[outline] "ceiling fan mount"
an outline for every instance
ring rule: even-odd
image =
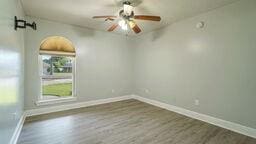
[[[134,20],[139,20],[156,21],[160,21],[161,19],[161,17],[160,16],[142,15],[135,15],[134,8],[132,5],[131,1],[126,0],[124,1],[123,2],[123,9],[120,10],[118,16],[111,15],[99,16],[93,16],[93,18],[104,18],[105,20],[106,21],[111,20],[109,21],[114,21],[119,18],[120,20],[119,22],[112,25],[108,30],[109,32],[114,31],[119,25],[123,30],[127,30],[129,26],[136,34],[137,34],[141,32],[141,30]]]
[[[144,1],[142,0],[114,0],[115,5],[119,7],[121,7],[125,4],[129,4],[133,6],[134,7],[138,6],[139,5]]]
[[[123,4],[124,6],[124,4],[131,5],[131,2],[129,1],[124,1]]]

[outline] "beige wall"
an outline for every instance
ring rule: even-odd
[[[135,74],[135,88],[134,93],[145,97],[174,105],[180,107],[219,118],[251,127],[256,128],[256,115],[255,111],[256,107],[255,103],[256,101],[256,47],[256,0],[242,0],[235,3],[198,16],[175,23],[167,27],[141,36],[136,42],[137,46],[135,54]],[[201,21],[204,21],[206,25],[203,29],[197,29],[196,24]],[[195,105],[195,100],[199,100],[199,106]]]
[[[24,55],[24,30],[20,29],[17,31],[14,30],[14,17],[15,15],[22,19],[25,18],[20,4],[18,0],[1,0],[0,3],[0,144],[8,144],[14,132],[16,126],[23,112],[24,98],[24,59],[23,61]]]
[[[25,94],[25,109],[29,109],[40,108],[35,106],[35,102],[40,94],[40,81],[38,69],[39,68],[38,63],[39,45],[42,40],[49,36],[63,36],[72,41],[76,49],[77,54],[76,61],[76,91],[78,100],[76,102],[88,101],[126,95],[131,94],[132,77],[131,79],[132,62],[131,58],[132,50],[129,46],[128,41],[128,37],[122,35],[118,35],[79,27],[35,18],[27,17],[27,20],[36,21],[38,27],[38,31],[28,30],[26,32],[26,72],[25,81],[26,85]],[[112,89],[114,89],[115,93],[112,93]]]

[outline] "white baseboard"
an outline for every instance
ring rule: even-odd
[[[63,111],[68,110],[79,108],[91,106],[96,105],[108,103],[120,101],[125,100],[131,99],[131,95],[127,95],[125,96],[116,97],[112,98],[102,99],[90,101],[74,103],[70,104],[65,104],[56,106],[52,106],[43,108],[34,109],[30,110],[26,110],[25,112],[26,116],[32,116],[44,114],[55,112]]]
[[[26,116],[25,113],[23,113],[16,127],[13,135],[9,144],[16,144],[18,140],[20,134],[24,123],[25,121]]]
[[[149,104],[165,109],[171,111],[184,115],[189,117],[203,121],[220,127],[236,132],[241,134],[255,138],[256,138],[256,129],[244,126],[239,124],[224,120],[213,117],[203,114],[202,114],[192,111],[186,109],[171,105],[165,103],[150,99],[142,97],[137,95],[133,95],[132,98]]]

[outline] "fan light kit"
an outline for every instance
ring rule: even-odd
[[[97,16],[93,16],[94,20],[96,18],[104,18],[106,22],[107,21],[113,21],[118,20],[118,24],[116,23],[111,26],[108,30],[110,32],[114,31],[119,25],[122,29],[123,30],[128,30],[128,27],[134,31],[137,34],[141,32],[141,30],[134,20],[139,20],[156,21],[161,21],[161,17],[160,16],[142,15],[135,15],[134,12],[134,8],[129,1],[125,1],[124,3],[123,1],[123,9],[119,11],[119,15],[117,16],[113,15]]]
[[[124,30],[128,30],[128,26],[125,20],[120,20],[118,23],[120,27]]]

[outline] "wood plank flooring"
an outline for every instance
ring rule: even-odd
[[[95,106],[60,112],[37,116],[27,118],[18,141],[18,144],[256,144],[256,139],[251,138],[222,128],[217,127],[207,123],[190,118],[135,100],[127,100],[125,101],[117,102]]]

